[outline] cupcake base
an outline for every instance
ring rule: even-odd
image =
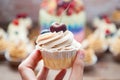
[[[61,69],[65,69],[70,68],[73,64],[76,54],[77,51],[75,50],[69,50],[71,51],[67,51],[55,52],[41,51],[43,59],[43,60],[45,67],[49,68],[50,69],[56,69],[54,70],[58,69],[57,70]]]

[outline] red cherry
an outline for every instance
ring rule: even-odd
[[[62,8],[58,8],[57,12],[56,13],[57,16],[60,16],[64,11],[64,9]]]
[[[110,30],[107,29],[105,32],[106,34],[110,34],[111,33]]]
[[[50,27],[50,31],[53,32],[57,32],[61,31],[65,32],[67,29],[65,24],[53,23]]]
[[[26,18],[27,16],[27,14],[26,13],[23,13],[19,14],[15,17],[18,18]]]
[[[73,1],[70,3],[70,8],[74,8],[76,3],[77,2]]]
[[[104,19],[106,23],[110,24],[111,22],[109,18],[106,18]]]
[[[108,18],[108,16],[104,14],[105,15],[100,16],[104,19]]]
[[[25,14],[24,12],[22,15],[23,18],[26,18],[27,16],[26,12]]]
[[[68,3],[70,2],[64,2],[62,6],[65,10],[68,6],[70,4]]]
[[[19,25],[19,23],[18,19],[14,19],[13,22],[13,24],[18,25]]]
[[[104,20],[105,20],[106,23],[110,24],[111,22],[108,16],[106,15],[102,15],[100,18]]]
[[[74,12],[72,8],[69,8],[67,11],[67,15],[69,16],[73,14],[73,12]]]

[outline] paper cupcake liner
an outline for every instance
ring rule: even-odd
[[[70,68],[72,65],[74,61],[76,54],[77,51],[76,50],[66,51],[55,52],[51,52],[43,50],[44,51],[41,50],[42,55],[45,67],[49,68],[50,69],[63,69]]]

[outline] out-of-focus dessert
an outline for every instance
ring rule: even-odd
[[[61,23],[62,24],[57,23],[53,23],[50,27],[50,32],[44,33],[38,36],[38,38],[36,42],[37,44],[36,48],[40,50],[41,51],[44,63],[45,66],[51,69],[63,69],[70,68],[72,65],[76,55],[77,51],[82,49],[82,48],[79,42],[76,41],[73,36],[72,32],[68,31],[66,25]]]
[[[120,7],[118,8],[113,12],[112,17],[112,21],[116,24],[117,28],[120,28]]]
[[[50,25],[54,22],[60,22],[61,20],[61,22],[66,24],[68,26],[68,30],[72,31],[74,34],[76,40],[81,41],[83,38],[83,30],[85,25],[86,19],[86,17],[84,9],[84,5],[82,1],[83,0],[50,0],[52,1],[47,0],[43,0],[41,4],[41,7],[39,13],[40,24],[42,28],[41,27],[42,31],[44,29],[49,29]],[[62,16],[62,20],[61,19]]]
[[[84,48],[85,54],[85,59],[84,57],[85,67],[85,71],[88,70],[93,69],[94,65],[97,63],[97,56],[95,54],[94,50],[91,48],[86,48],[85,50]]]
[[[86,47],[93,49],[95,53],[99,59],[102,58],[105,53],[105,52],[108,48],[108,43],[106,39],[104,34],[102,34],[100,30],[98,30],[96,31],[90,35],[89,34],[88,38],[85,39],[82,43],[83,46]]]
[[[109,39],[110,38],[116,33],[117,29],[115,24],[111,22],[110,18],[109,17],[104,15],[105,16],[101,16],[94,19],[93,24],[93,25],[96,29],[97,31],[97,29],[101,30],[101,32],[105,34],[106,39]]]
[[[22,60],[24,60],[28,55],[27,45],[23,42],[22,41],[16,42],[16,43],[11,41],[9,44],[9,46],[6,53],[5,52],[5,56],[7,60],[10,64],[14,66],[18,66]]]
[[[23,30],[23,27],[25,26],[20,25],[20,23],[18,19],[14,19],[8,26],[8,36],[10,41],[15,41],[17,39],[18,40],[22,40],[26,42],[28,42],[28,37],[27,36],[26,29]]]
[[[6,36],[7,36],[5,31],[1,28],[0,29],[0,60],[4,59],[4,54],[6,50],[7,46]]]
[[[16,15],[18,16],[10,22],[8,26],[8,32],[9,40],[14,41],[17,39],[20,40],[22,40],[27,43],[28,41],[29,43],[28,32],[29,34],[28,28],[31,28],[32,24],[32,21],[29,16],[28,18],[26,14],[18,14],[20,15]]]
[[[119,28],[116,34],[109,42],[110,43],[109,50],[112,54],[115,60],[119,62],[120,62],[120,46],[119,48],[120,42],[120,30]]]

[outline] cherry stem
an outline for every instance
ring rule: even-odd
[[[60,22],[61,24],[63,16],[65,13],[69,8],[71,4],[71,2],[70,2],[66,9],[65,9],[61,15],[59,23]]]

